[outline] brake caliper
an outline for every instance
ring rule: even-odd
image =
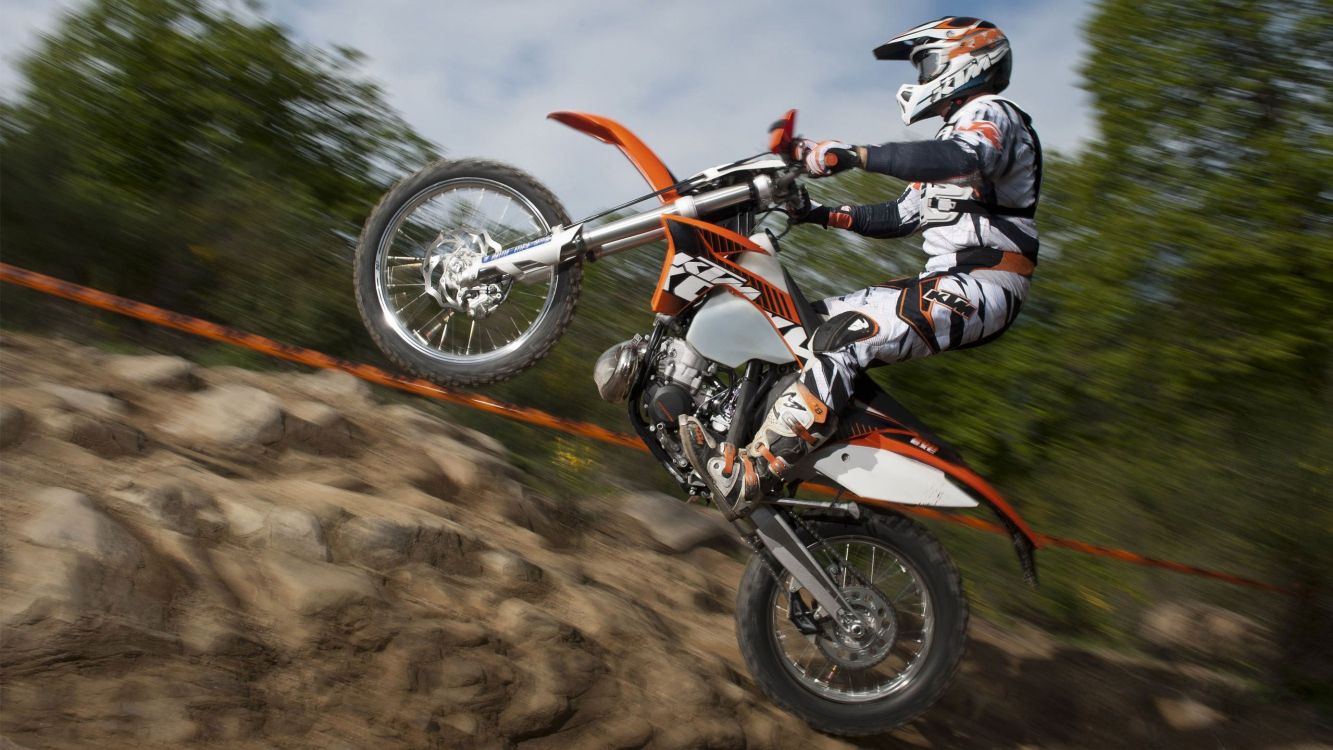
[[[485,232],[476,233],[463,233],[446,237],[442,231],[426,250],[422,270],[426,293],[444,308],[462,312],[473,318],[484,318],[493,312],[504,300],[508,292],[508,284],[489,283],[475,284],[476,270],[484,257],[498,253],[502,247]]]

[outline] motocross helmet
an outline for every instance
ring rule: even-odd
[[[981,93],[998,93],[1008,86],[1012,64],[1009,41],[993,23],[970,17],[945,17],[910,29],[876,48],[873,55],[879,60],[908,60],[918,69],[918,84],[904,84],[897,92],[897,100],[905,123],[909,125],[932,115],[944,115],[949,103]]]

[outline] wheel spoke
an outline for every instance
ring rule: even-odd
[[[798,639],[788,637],[796,629],[790,622],[785,592],[793,585],[789,575],[775,587],[771,609],[776,643],[784,665],[799,682],[814,693],[839,702],[855,703],[873,700],[901,688],[917,675],[931,644],[933,614],[920,576],[895,550],[872,536],[850,536],[828,541],[812,551],[823,566],[838,565],[841,569],[835,579],[853,607],[879,627],[865,638],[845,641],[833,631]],[[877,576],[893,581],[891,598],[879,589]],[[903,608],[895,603],[907,599]]]
[[[447,310],[442,309],[431,317],[423,324],[415,329],[415,333],[424,341],[434,334],[422,336],[422,333],[436,321],[447,314]]]
[[[421,306],[427,284],[436,284],[439,269],[428,282],[421,275],[432,247],[443,253],[486,252],[466,236],[485,233],[502,247],[511,247],[524,240],[549,234],[549,224],[531,201],[505,184],[482,178],[467,177],[442,182],[407,201],[383,235],[376,252],[376,285],[386,322],[402,340],[430,358],[452,363],[475,362],[504,355],[523,347],[555,303],[556,273],[528,284],[502,283],[491,314],[471,318],[467,333],[451,334],[450,315],[440,315],[450,307],[427,310]]]

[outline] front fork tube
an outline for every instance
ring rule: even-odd
[[[835,583],[823,569],[796,533],[782,512],[767,504],[760,504],[747,514],[731,521],[745,538],[758,538],[764,549],[757,554],[768,554],[802,586],[806,589],[822,608],[833,615],[835,623],[859,638],[863,627],[859,616],[850,606]],[[734,415],[726,440],[739,447],[750,430],[752,403],[758,396],[758,382],[761,377],[761,367],[752,361],[744,372]]]
[[[860,617],[842,595],[839,588],[799,537],[782,512],[769,505],[760,505],[746,517],[731,521],[746,538],[757,537],[765,550],[757,554],[767,553],[801,585],[825,611],[831,613],[838,627],[859,638],[865,626]]]

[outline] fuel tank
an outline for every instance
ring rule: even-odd
[[[804,354],[805,333],[799,324],[784,338],[771,318],[750,301],[736,294],[718,289],[705,301],[696,315],[686,337],[687,342],[705,357],[728,367],[739,368],[752,359],[781,365],[795,361],[797,353]],[[734,257],[735,262],[787,294],[791,293],[781,264],[767,235],[752,235],[751,240],[772,253],[743,252]]]

